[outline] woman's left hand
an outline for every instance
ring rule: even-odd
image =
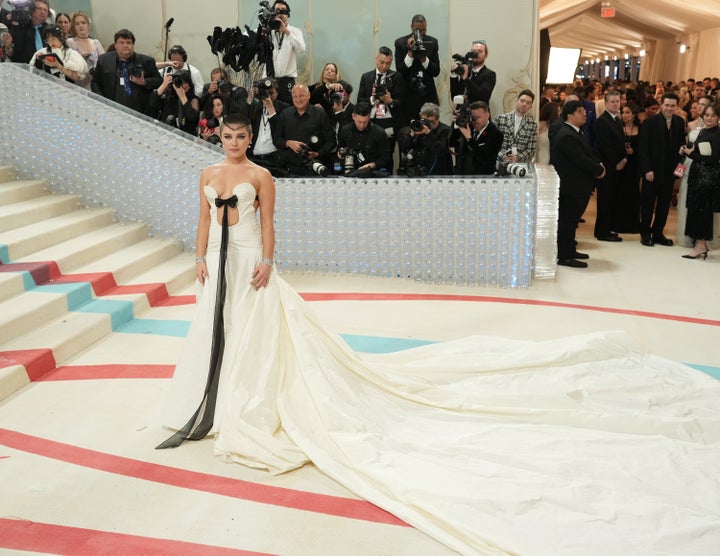
[[[263,263],[259,263],[254,269],[251,282],[251,286],[257,290],[263,287],[267,287],[272,269],[270,265]]]

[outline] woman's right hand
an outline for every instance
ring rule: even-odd
[[[204,285],[205,281],[208,276],[207,266],[205,262],[201,262],[196,264],[196,276],[201,285]]]
[[[173,79],[173,75],[169,73],[167,74],[166,74],[164,79],[161,85],[158,87],[157,94],[160,95],[164,94],[164,93],[168,87],[172,85]]]

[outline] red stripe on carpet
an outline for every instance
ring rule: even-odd
[[[389,513],[366,501],[333,496],[259,484],[246,481],[185,470],[104,453],[0,428],[0,443],[10,448],[97,470],[167,485],[265,504],[346,518],[407,527],[406,523]]]
[[[161,301],[156,305],[159,307],[179,306],[184,305],[194,305],[196,302],[196,295],[180,295],[178,296],[169,296],[165,299]]]
[[[104,295],[110,296],[114,295],[131,294],[141,293],[146,295],[150,306],[154,307],[162,300],[168,297],[168,292],[164,283],[152,283],[150,284],[136,284],[117,286],[105,292]]]
[[[245,556],[268,556],[267,553],[262,553],[173,540],[139,536],[14,519],[0,518],[0,547],[9,549],[58,554],[71,554],[77,556],[91,556],[127,554],[139,554],[151,556],[173,555],[194,556],[201,554]]]
[[[61,366],[48,372],[38,379],[37,382],[76,380],[134,379],[167,379],[173,377],[175,365],[149,365],[111,364],[109,365],[87,365]]]
[[[117,286],[116,282],[112,273],[108,272],[100,272],[96,273],[65,274],[58,277],[53,281],[57,283],[69,283],[86,282],[90,283],[94,293],[96,296],[103,295],[109,290]]]
[[[22,350],[0,351],[0,368],[7,367],[13,365],[20,365],[24,366],[30,380],[33,381],[37,380],[49,371],[56,367],[56,363],[51,349],[34,349],[32,350]]]
[[[7,263],[0,266],[0,272],[29,272],[37,286],[43,284],[61,275],[59,268],[56,262],[52,261],[35,261],[37,262],[17,263]]]
[[[509,298],[486,296],[427,294],[349,293],[300,293],[301,297],[307,301],[342,301],[346,300],[353,301],[465,301],[499,303],[540,306],[575,309],[636,316],[712,326],[720,326],[720,320],[707,319],[643,311],[557,302],[514,298]]]

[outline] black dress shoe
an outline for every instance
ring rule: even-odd
[[[581,253],[576,251],[572,256],[572,258],[580,260],[586,260],[590,258],[590,256],[589,255],[585,253]]]
[[[643,235],[641,238],[641,244],[645,246],[650,246],[650,247],[654,246],[654,243],[652,239],[648,236]]]
[[[572,259],[559,259],[557,263],[558,265],[571,267],[576,268],[584,268],[589,267],[587,263],[571,258]]]
[[[595,238],[599,241],[614,242],[621,242],[622,238],[616,235],[610,235],[606,236],[602,236]]]
[[[654,236],[652,239],[655,244],[659,244],[665,246],[673,246],[673,242],[671,239],[667,238],[664,236]]]

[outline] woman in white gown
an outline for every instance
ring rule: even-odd
[[[269,174],[245,158],[250,133],[247,121],[235,115],[226,117],[220,134],[228,159],[201,174],[197,274],[203,287],[184,353],[176,369],[163,415],[165,424],[179,432],[158,447],[175,447],[186,437],[214,436],[215,454],[231,461],[281,474],[310,462],[358,495],[387,510],[462,554],[712,554],[720,545],[720,382],[682,365],[634,351],[620,334],[596,334],[534,344],[492,337],[472,337],[389,355],[361,358],[335,333],[325,329],[308,306],[272,268],[274,186]],[[227,261],[222,265],[223,242],[227,247]],[[259,202],[260,224],[254,210]],[[227,240],[222,240],[224,217]]]

